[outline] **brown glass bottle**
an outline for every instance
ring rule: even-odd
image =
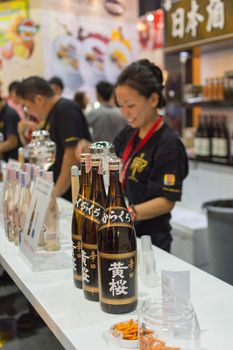
[[[85,204],[90,195],[91,183],[90,160],[90,153],[86,153],[81,155],[81,166],[80,187],[79,192],[76,203],[74,209],[72,221],[72,234],[73,256],[73,275],[74,283],[77,288],[82,288],[82,267],[81,244],[81,239],[82,229],[84,214]]]
[[[97,238],[98,230],[102,216],[104,210],[106,205],[106,197],[103,179],[102,170],[102,163],[100,155],[92,155],[91,159],[92,175],[92,184],[91,189],[90,200],[86,202],[85,217],[83,221],[82,236],[82,276],[84,295],[86,299],[93,301],[99,301],[98,274],[97,245]]]
[[[99,280],[99,294],[101,307],[104,312],[115,314],[127,313],[136,309],[137,305],[137,253],[135,229],[132,223],[131,218],[127,210],[122,191],[121,184],[119,180],[119,175],[120,159],[114,158],[109,161],[110,183],[108,197],[106,207],[103,214],[98,234],[98,258]]]

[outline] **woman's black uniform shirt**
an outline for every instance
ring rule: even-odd
[[[138,204],[147,201],[156,197],[164,197],[175,202],[181,200],[182,188],[182,183],[188,172],[188,161],[184,146],[177,135],[165,123],[159,130],[155,132],[139,152],[133,156],[126,173],[125,186],[125,194],[129,201],[129,204]],[[171,215],[167,214],[152,219],[140,221],[136,221],[135,225],[137,236],[150,235],[153,243],[163,249],[168,250],[172,239],[170,234],[171,228],[169,223]],[[121,158],[129,141],[135,132],[131,127],[127,126],[116,138],[114,143],[117,155]],[[137,138],[132,150],[134,150],[141,139]]]
[[[87,123],[85,117],[82,112],[78,105],[73,101],[62,98],[59,99],[50,112],[47,118],[45,123],[44,128],[49,131],[51,140],[56,143],[56,158],[55,163],[51,169],[54,171],[54,181],[56,182],[61,170],[62,162],[64,154],[66,148],[70,147],[75,146],[80,139],[85,139],[90,140],[90,136]],[[71,188],[62,196],[71,201]]]

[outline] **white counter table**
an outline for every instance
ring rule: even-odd
[[[104,342],[101,333],[119,320],[127,320],[133,315],[127,314],[118,316],[107,314],[102,312],[98,303],[85,300],[82,291],[74,287],[72,278],[71,255],[71,248],[63,246],[62,251],[55,253],[46,253],[46,259],[57,259],[59,269],[46,269],[32,272],[21,256],[17,247],[13,244],[8,242],[1,228],[0,247],[0,263],[5,269],[64,347],[70,350],[76,349],[81,350],[87,350],[91,349],[100,350],[104,349]],[[198,317],[202,333],[202,349],[214,350],[233,349],[233,287],[155,247],[155,253],[158,273],[161,269],[176,270],[190,270],[191,278],[191,298]],[[62,210],[62,227],[63,233],[70,234],[70,215],[66,215],[67,211],[71,214],[71,205],[60,200],[59,205]],[[139,305],[148,296],[161,294],[161,287],[147,289],[142,287],[139,280]]]

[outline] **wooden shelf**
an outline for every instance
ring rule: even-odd
[[[200,101],[194,102],[188,103],[190,102],[184,102],[183,101],[182,106],[186,108],[201,107],[206,107],[213,108],[211,107],[224,108],[232,108],[233,106],[233,100],[226,100],[224,101]]]
[[[233,167],[233,162],[229,162],[228,160],[224,159],[219,159],[215,158],[215,159],[202,157],[188,156],[189,160],[197,162],[199,162],[211,164],[223,166],[228,166]]]

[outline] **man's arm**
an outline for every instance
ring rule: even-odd
[[[18,139],[16,135],[12,134],[13,135],[9,135],[6,140],[0,143],[0,153],[4,153],[16,148],[18,145]]]
[[[71,146],[73,147],[67,147],[65,150],[63,157],[62,164],[59,176],[56,183],[54,190],[55,195],[58,196],[62,196],[69,188],[71,184],[70,169],[71,166],[77,163],[77,161],[75,155],[75,146]]]

